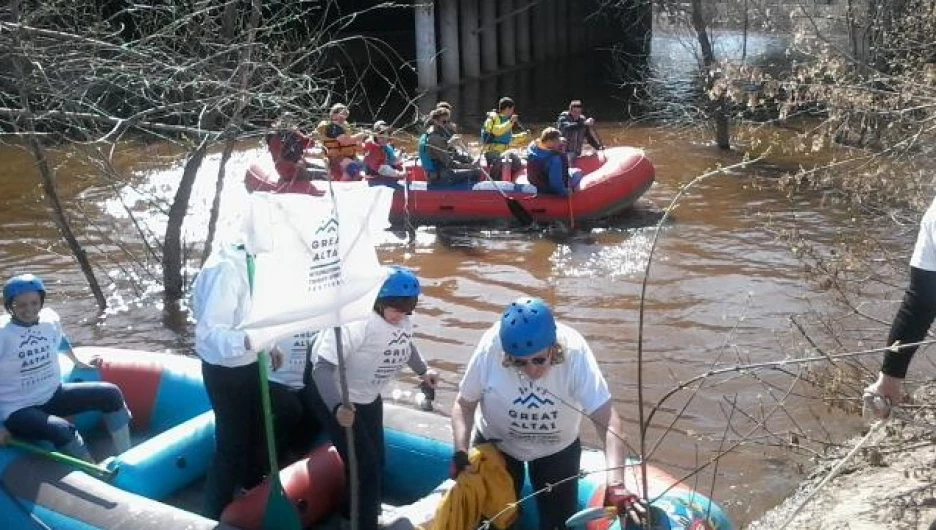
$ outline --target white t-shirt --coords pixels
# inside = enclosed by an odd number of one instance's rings
[[[269,372],[269,380],[282,384],[294,389],[301,389],[305,386],[303,380],[307,358],[307,347],[309,343],[317,334],[313,331],[307,331],[286,337],[277,342],[277,346],[284,355],[283,365],[277,370]]]
[[[925,213],[921,221],[920,228],[912,257],[910,263],[913,267],[929,271],[936,271],[936,198],[935,198]]]
[[[26,407],[42,405],[49,401],[61,382],[61,372],[58,355],[63,333],[58,313],[49,308],[43,308],[39,313],[39,322],[31,326],[23,326],[13,322],[10,315],[0,316],[0,422],[5,421],[11,413]]]
[[[376,313],[372,313],[367,319],[353,322],[342,327],[343,356],[345,363],[350,400],[354,403],[365,404],[373,402],[380,394],[386,385],[407,363],[411,354],[412,327],[410,319],[406,318],[397,326],[391,324]],[[315,346],[315,354],[337,366],[337,357],[335,335],[332,328],[321,332]]]
[[[476,412],[475,425],[483,438],[502,440],[497,446],[507,454],[521,461],[530,461],[553,454],[569,446],[578,436],[583,415],[579,410],[589,415],[610,400],[610,392],[593,354],[585,340],[577,331],[561,323],[557,324],[557,338],[565,352],[565,361],[551,367],[545,376],[535,381],[530,380],[517,368],[503,366],[503,351],[499,336],[499,321],[485,333],[470,360],[459,388],[461,397],[469,401],[481,401]]]

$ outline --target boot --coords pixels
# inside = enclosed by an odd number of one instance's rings
[[[76,432],[74,438],[67,444],[61,448],[61,451],[66,454],[91,463],[95,463],[81,435]]]
[[[132,447],[129,430],[129,425],[125,423],[125,425],[109,432],[113,440],[114,452],[119,455],[127,451]]]

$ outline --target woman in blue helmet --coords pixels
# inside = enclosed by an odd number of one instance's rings
[[[333,330],[325,330],[319,333],[314,349],[316,356],[312,371],[314,385],[310,385],[314,406],[321,421],[343,459],[348,462],[348,447],[345,429],[352,426],[354,432],[355,450],[359,471],[360,526],[361,530],[377,530],[380,511],[384,460],[382,391],[406,364],[426,383],[434,389],[438,375],[429,369],[412,341],[412,325],[409,317],[417,305],[420,289],[419,280],[413,272],[403,267],[389,267],[389,274],[376,298],[373,312],[369,318],[341,327],[342,352],[351,407],[342,406],[337,367],[337,343]]]
[[[88,461],[93,460],[80,434],[65,417],[89,410],[98,410],[104,413],[104,422],[113,439],[115,452],[122,453],[130,448],[129,425],[130,416],[120,389],[111,383],[99,382],[62,383],[60,365],[56,354],[61,351],[73,362],[76,368],[89,369],[98,364],[100,359],[92,360],[92,364],[83,363],[75,355],[63,331],[58,314],[44,305],[47,292],[41,279],[31,274],[20,274],[9,279],[3,287],[3,304],[9,314],[0,317],[0,423],[0,445],[4,444],[11,435],[30,440],[49,441],[60,451]]]
[[[541,530],[564,529],[566,520],[577,510],[577,480],[561,481],[577,474],[580,468],[581,446],[579,434],[582,417],[589,416],[604,445],[607,467],[607,501],[619,508],[619,513],[638,520],[645,512],[642,501],[623,486],[626,450],[621,419],[613,407],[607,384],[585,339],[574,329],[556,321],[549,306],[542,299],[522,297],[507,306],[500,319],[485,333],[468,363],[451,413],[454,447],[453,464],[456,475],[468,468],[468,450],[470,445],[493,440],[504,456],[519,499],[527,467],[534,492],[554,483],[552,490],[536,496]]]

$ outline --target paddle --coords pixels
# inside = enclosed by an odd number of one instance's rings
[[[479,156],[477,165],[482,174],[493,184],[495,189],[502,197],[505,201],[508,208],[511,214],[517,221],[525,226],[529,226],[534,224],[535,220],[531,214],[514,198],[509,196],[498,186],[497,182],[493,179],[485,168],[481,167],[480,162],[481,157],[483,157],[486,146],[490,144],[484,143],[481,148],[481,155]]]
[[[280,481],[273,423],[273,417],[268,378],[270,359],[266,351],[259,351],[258,356],[262,412],[268,452],[269,464],[270,488],[263,520],[263,525],[265,529],[286,530],[302,530],[302,524],[298,513],[286,494]],[[248,282],[251,293],[253,289],[255,271],[255,261],[253,255],[247,253],[247,262]]]
[[[534,224],[535,220],[531,214],[519,203],[517,199],[509,196],[498,186],[497,182],[490,175],[486,169],[479,165],[478,168],[485,177],[493,184],[495,189],[502,197],[505,201],[508,208],[511,214],[517,221],[525,226],[529,226]]]
[[[117,474],[117,469],[111,470],[99,465],[88,462],[57,451],[51,451],[35,445],[17,439],[9,438],[6,444],[63,464],[71,466],[77,469],[104,479],[108,481],[112,479]]]
[[[346,428],[348,454],[348,463],[350,487],[350,530],[356,530],[360,529],[359,498],[358,491],[359,487],[358,466],[355,444],[353,424]],[[340,326],[335,326],[334,330],[336,345],[336,353],[338,364],[339,382],[343,406],[351,409],[343,351],[343,346]]]
[[[617,509],[613,506],[600,506],[585,509],[577,512],[567,519],[566,523],[566,527],[571,528],[582,526],[594,520],[605,518],[612,518],[617,516]]]
[[[264,350],[258,353],[258,361],[260,368],[260,376],[261,398],[270,469],[270,489],[263,520],[263,528],[271,530],[302,530],[302,525],[299,514],[286,494],[280,481],[273,423],[273,418],[268,378],[270,358]]]

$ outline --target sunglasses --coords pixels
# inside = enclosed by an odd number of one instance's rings
[[[540,366],[544,365],[551,360],[549,356],[544,357],[537,357],[530,359],[510,358],[510,363],[515,367],[526,367],[527,365]]]

